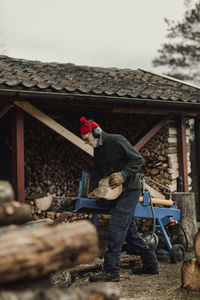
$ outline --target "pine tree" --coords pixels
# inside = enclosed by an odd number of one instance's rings
[[[175,23],[174,21],[165,20],[168,26],[168,32],[167,37],[169,42],[163,44],[161,49],[158,50],[159,56],[153,60],[153,66],[167,66],[169,70],[167,75],[178,78],[178,79],[185,80],[196,83],[200,83],[200,1],[198,1],[193,9],[190,9],[185,12],[183,20],[180,22]]]

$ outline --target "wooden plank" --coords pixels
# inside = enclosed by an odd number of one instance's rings
[[[169,119],[168,115],[167,117],[162,118],[146,135],[134,146],[136,150],[140,150],[154,135],[158,132]]]
[[[27,102],[21,102],[15,101],[14,104],[19,107],[38,120],[59,134],[84,151],[88,154],[92,156],[93,156],[93,150],[91,146],[87,145],[77,136],[68,130],[51,118],[45,114],[29,103]]]
[[[83,272],[88,271],[99,269],[102,269],[102,264],[94,263],[95,264],[80,265],[73,268],[69,268],[68,271],[69,269],[70,274]],[[139,256],[133,255],[121,255],[120,262],[120,264],[132,262],[140,262],[141,260]]]
[[[12,125],[12,146],[13,144],[12,153],[12,166],[13,182],[13,186],[15,193],[15,200],[16,200],[23,203],[25,202],[25,192],[24,171],[24,125],[23,112],[20,108],[16,108],[13,112]]]
[[[185,116],[184,118],[183,116],[178,118],[177,135],[177,141],[178,139],[177,148],[178,159],[179,169],[179,177],[180,175],[183,179],[183,186],[184,192],[188,192],[188,179],[187,160],[187,154],[186,135],[186,131]]]
[[[0,112],[0,120],[9,110],[9,109],[13,107],[15,105],[9,104],[11,105],[7,105],[4,107],[3,108]]]

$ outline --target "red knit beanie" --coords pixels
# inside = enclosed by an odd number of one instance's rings
[[[81,117],[80,120],[81,124],[82,122],[80,129],[80,135],[84,135],[89,133],[94,129],[98,127],[100,127],[100,125],[93,121],[87,121],[85,117]]]

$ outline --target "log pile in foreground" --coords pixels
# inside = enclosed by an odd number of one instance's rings
[[[24,290],[19,290],[19,289],[15,291],[7,290],[0,291],[0,299],[5,299],[9,300],[13,299],[18,300],[33,300],[37,299],[60,300],[120,300],[120,292],[118,288],[108,283],[105,286],[105,283],[99,283],[97,284],[79,288],[61,289],[54,287],[47,288],[45,287],[42,288],[41,286],[36,288],[31,287]]]
[[[19,224],[23,224],[31,220],[32,218],[31,208],[30,205],[21,203],[14,201],[14,193],[12,187],[8,181],[0,181],[0,225]]]
[[[87,221],[82,221],[69,224],[49,225],[43,225],[35,227],[22,226],[22,227],[4,234],[0,238],[0,283],[4,283],[19,280],[36,278],[64,268],[67,268],[82,263],[87,263],[97,256],[98,252],[98,243],[96,231],[93,225]]]
[[[184,262],[182,267],[181,274],[182,283],[182,287],[186,289],[196,290],[200,290],[200,232],[198,232],[195,237],[194,244],[194,250],[196,258],[194,258],[190,260]]]

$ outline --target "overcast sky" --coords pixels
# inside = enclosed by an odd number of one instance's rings
[[[167,26],[164,21],[164,18],[175,20],[181,20],[185,11],[184,0],[55,0],[0,0],[0,52],[5,49],[4,54],[12,57],[53,62],[73,63],[83,65],[113,67],[137,69],[138,68],[161,73],[160,69],[152,67],[152,59],[157,55],[157,51],[165,40],[167,32]],[[197,1],[193,0],[190,2],[194,3]]]

